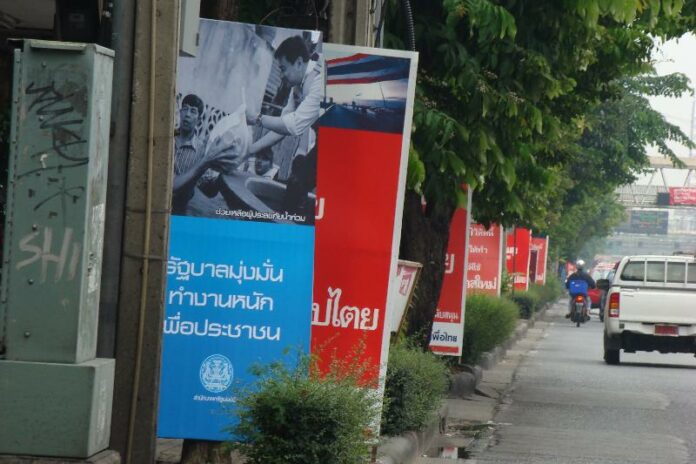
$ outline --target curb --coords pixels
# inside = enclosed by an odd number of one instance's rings
[[[530,319],[519,320],[515,330],[508,340],[482,356],[481,361],[476,365],[459,365],[463,371],[450,375],[450,388],[445,397],[451,399],[465,399],[475,394],[483,378],[483,370],[492,368],[505,356],[506,352],[520,340],[526,336],[529,329],[534,327],[536,320],[544,315],[553,302],[533,314]],[[408,432],[403,435],[389,438],[379,446],[377,452],[379,464],[408,464],[424,454],[437,436],[445,432],[448,409],[445,402],[438,412],[437,418],[427,427],[421,431]]]
[[[88,458],[82,459],[51,457],[19,456],[21,455],[0,455],[0,464],[120,464],[122,461],[119,453],[113,450],[107,449]]]
[[[413,462],[418,457],[419,457],[429,448],[435,437],[445,432],[446,428],[446,419],[448,415],[448,406],[444,401],[436,417],[429,426],[420,431],[414,431],[405,433],[404,435],[388,438],[385,442],[378,446],[377,453],[378,458],[376,462],[380,464],[405,464]]]

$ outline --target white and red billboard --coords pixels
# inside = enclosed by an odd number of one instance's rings
[[[493,224],[488,228],[481,224],[473,223],[470,228],[469,258],[467,276],[467,283],[468,293],[482,293],[496,296],[500,295],[501,289],[500,285],[502,268],[503,230],[501,226]]]
[[[507,234],[506,253],[506,265],[508,274],[511,276],[515,290],[528,291],[529,283],[530,246],[531,244],[531,231],[525,228],[515,227]]]
[[[530,278],[533,277],[533,283],[540,285],[546,284],[546,272],[548,256],[548,249],[549,241],[548,237],[533,237],[531,243],[531,252],[534,257],[534,271],[533,276],[530,272]],[[532,267],[531,258],[530,259],[530,268]]]
[[[392,306],[389,310],[388,314],[389,322],[389,330],[392,332],[398,332],[401,326],[403,319],[411,300],[422,266],[420,263],[413,262],[405,260],[399,260],[393,288]]]
[[[691,206],[696,205],[696,188],[692,187],[669,187],[669,205],[687,205]]]
[[[315,247],[314,300],[312,311],[311,353],[317,357],[319,371],[326,372],[337,366],[361,368],[365,384],[382,390],[389,345],[390,315],[385,312],[394,306],[393,299],[399,247],[417,62],[416,53],[325,44],[326,70],[326,112],[320,121],[317,160],[317,213]],[[370,80],[359,77],[366,61],[370,63]],[[360,359],[361,366],[355,366],[355,359]]]
[[[467,264],[467,239],[470,216],[464,208],[458,208],[455,212],[451,221],[443,281],[431,332],[430,349],[433,353],[444,355],[461,356],[463,343],[465,297],[466,299],[465,272]]]

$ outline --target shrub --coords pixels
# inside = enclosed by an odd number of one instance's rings
[[[395,436],[410,430],[419,430],[430,422],[439,408],[448,384],[448,370],[443,360],[431,353],[409,346],[405,342],[391,347],[389,355],[385,386],[385,399],[382,417],[381,431],[383,435]]]
[[[546,283],[543,287],[546,291],[549,298],[548,302],[554,302],[559,299],[563,295],[564,287],[559,279],[555,276],[551,275],[547,275]]]
[[[470,364],[478,362],[482,354],[489,351],[509,338],[515,328],[518,317],[518,307],[510,299],[478,294],[467,296],[465,326],[463,350],[463,359]]]
[[[509,275],[506,269],[504,265],[501,275],[501,282],[500,286],[502,295],[509,295],[511,292],[513,284],[513,280],[511,275]]]
[[[508,297],[519,307],[519,316],[524,319],[529,319],[539,306],[540,302],[539,296],[533,288],[531,291],[522,292],[518,291]]]
[[[539,310],[547,304],[555,302],[562,295],[562,289],[559,280],[554,277],[549,276],[545,285],[530,285],[529,292],[536,301],[535,311]]]
[[[303,358],[292,371],[280,363],[254,369],[258,379],[254,386],[240,393],[235,412],[239,418],[238,424],[230,429],[237,441],[230,446],[239,450],[247,457],[250,464],[353,464],[364,463],[369,453],[369,430],[378,411],[378,403],[373,390],[357,386],[357,375],[331,375],[321,378],[309,374],[310,361]]]

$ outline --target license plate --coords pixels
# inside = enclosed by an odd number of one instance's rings
[[[655,335],[672,336],[678,336],[679,334],[678,330],[678,326],[670,325],[656,325],[655,328]]]

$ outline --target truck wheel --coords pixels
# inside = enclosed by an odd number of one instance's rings
[[[620,364],[620,350],[616,349],[606,349],[605,347],[604,352],[604,359],[607,364],[612,365],[616,365]]]

